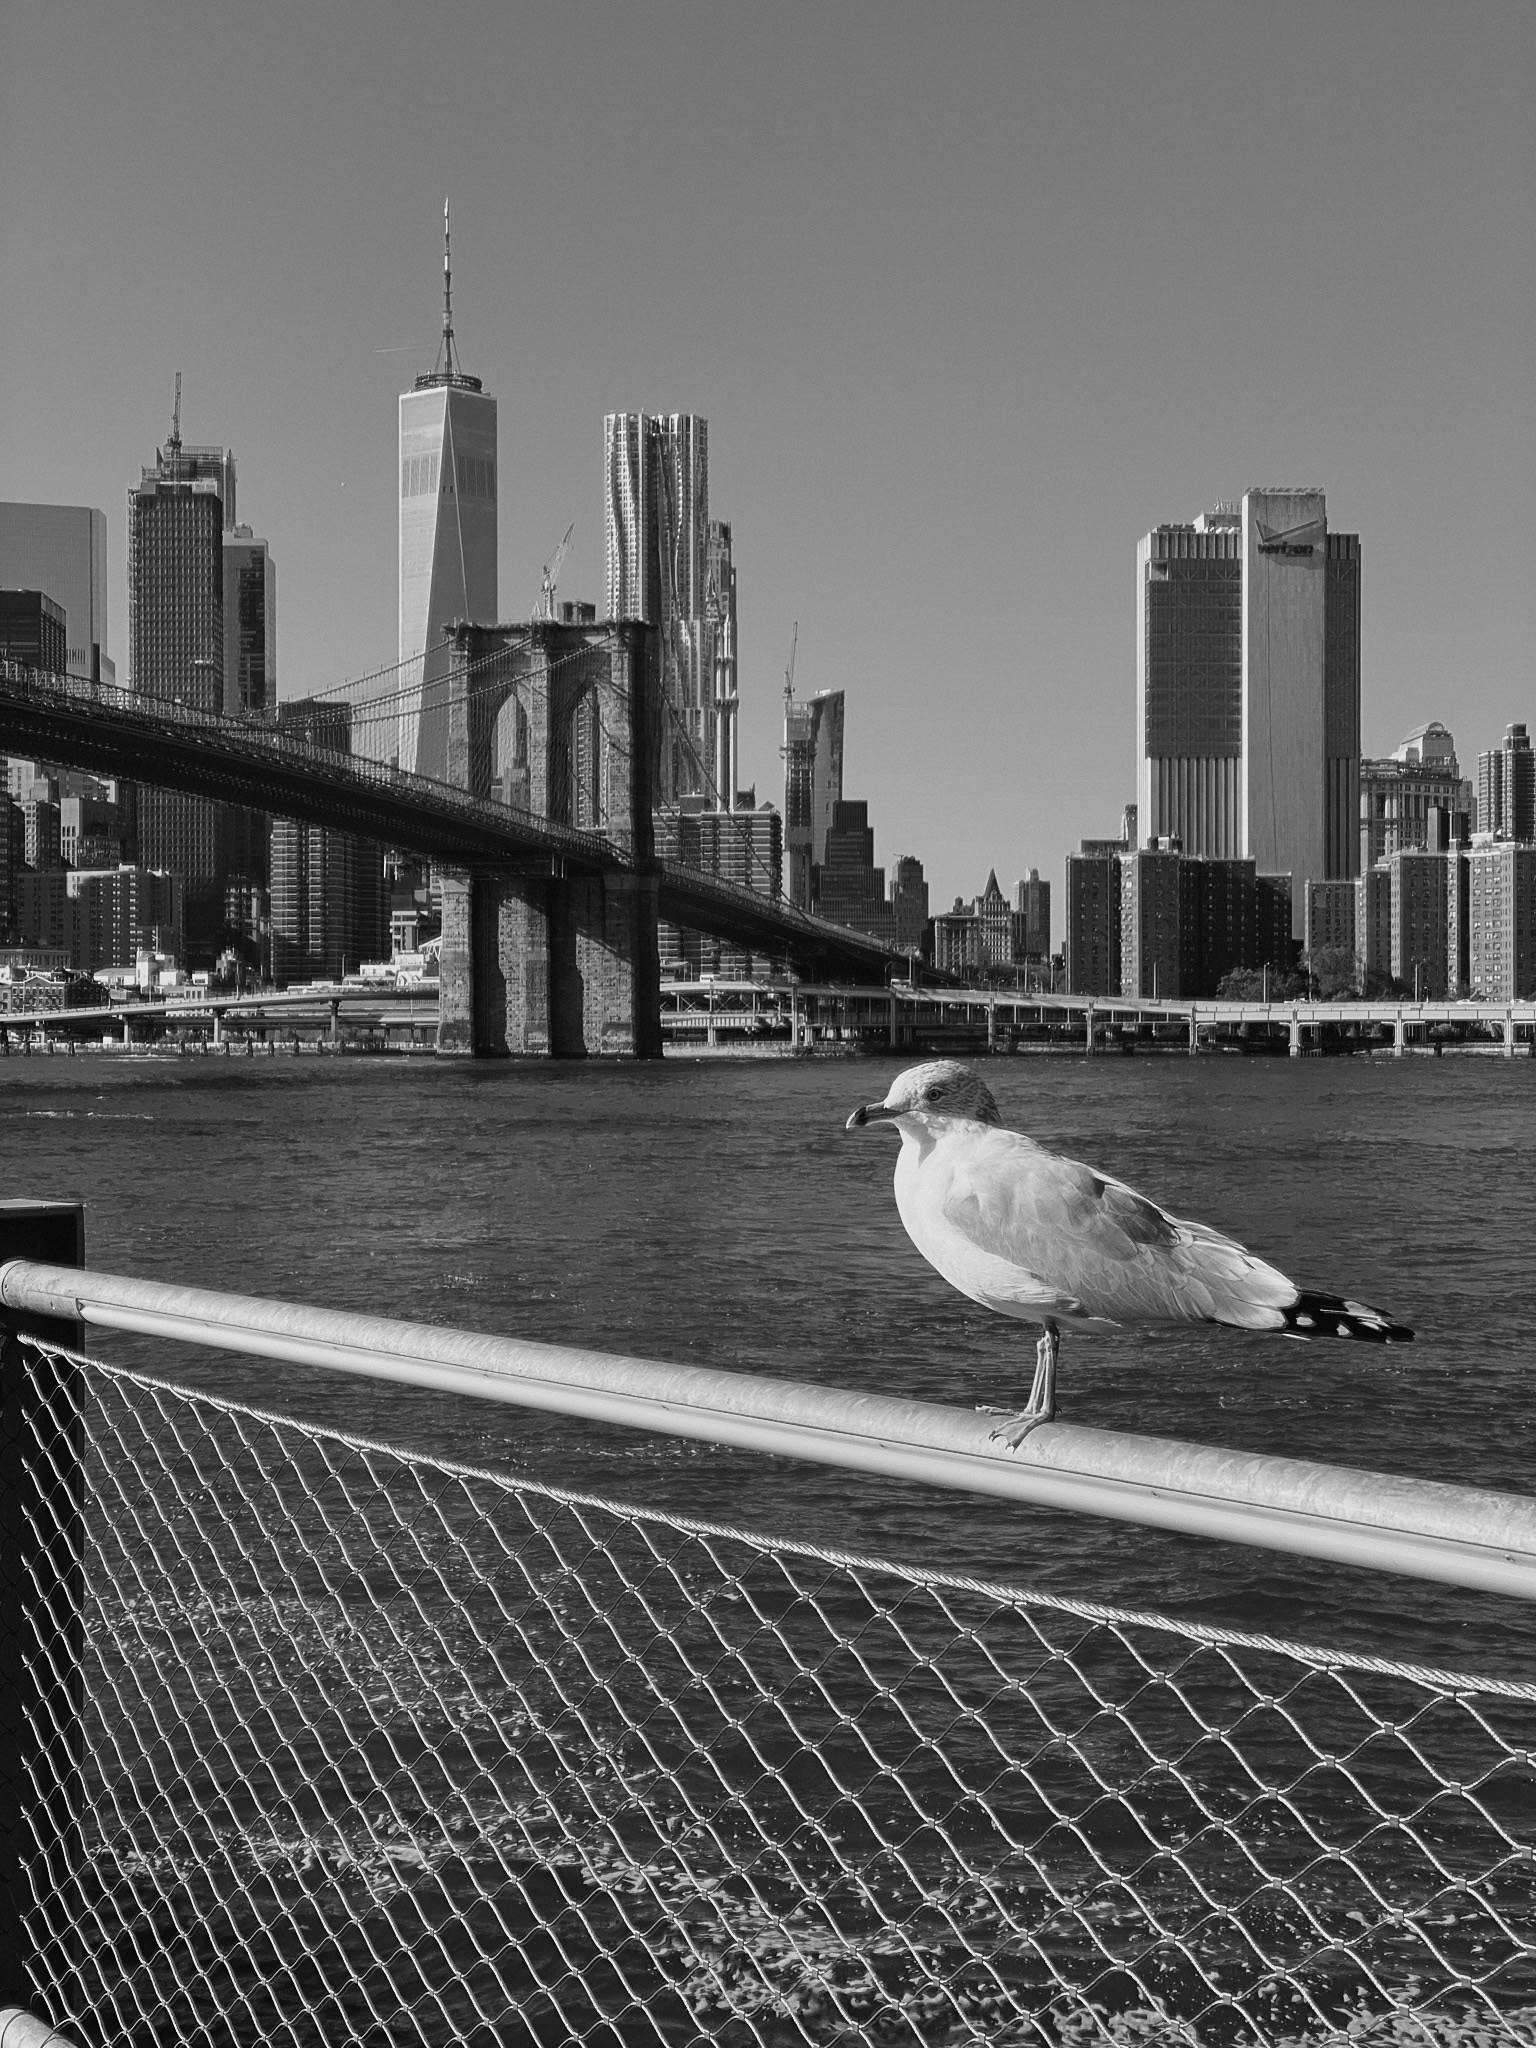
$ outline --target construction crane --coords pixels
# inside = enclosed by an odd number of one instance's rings
[[[798,637],[798,620],[794,624],[791,653],[786,670],[786,686],[785,691],[786,703],[793,698],[793,681],[795,669]]]
[[[172,430],[167,445],[170,452],[172,480],[179,480],[179,460],[182,445],[179,426],[181,402],[182,372],[178,369],[175,374],[175,394]]]
[[[574,530],[574,521],[572,521],[554,554],[552,562],[544,567],[540,594],[534,614],[536,620],[553,621],[555,614],[555,598],[559,573]]]

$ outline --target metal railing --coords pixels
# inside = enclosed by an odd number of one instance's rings
[[[97,1359],[59,1334],[62,1318],[511,1398],[665,1427],[805,1452],[818,1431],[826,1461],[888,1471],[932,1422],[935,1458],[1050,1472],[1052,1465],[973,1444],[987,1418],[806,1388],[833,1406],[791,1417],[791,1384],[693,1372],[620,1360],[406,1325],[353,1326],[350,1353],[321,1313],[15,1261],[0,1271],[13,1374],[33,1390],[23,1485],[36,1651],[27,1800],[73,1818],[51,1834],[25,1908],[30,1981],[11,1992],[90,2048],[125,2042],[1068,2043],[1536,2042],[1536,1688],[1117,1610],[701,1523],[356,1438]],[[1400,1531],[1408,1569],[1425,1535],[1531,1562],[1532,1502],[1432,1489],[1439,1528]],[[61,1596],[79,1600],[78,1657],[62,1649]],[[1318,1522],[1360,1494],[1305,1501]]]

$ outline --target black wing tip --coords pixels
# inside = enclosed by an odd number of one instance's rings
[[[1415,1333],[1410,1327],[1394,1322],[1382,1312],[1365,1304],[1321,1293],[1301,1291],[1293,1304],[1281,1311],[1284,1330],[1302,1337],[1328,1337],[1378,1343],[1414,1342]]]

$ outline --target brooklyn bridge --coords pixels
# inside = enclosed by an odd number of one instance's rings
[[[707,933],[817,980],[881,985],[909,964],[876,941],[812,915],[771,892],[770,877],[750,887],[656,855],[653,800],[666,705],[651,630],[641,622],[535,622],[509,627],[456,626],[414,671],[390,670],[305,700],[320,714],[287,728],[274,717],[231,717],[67,675],[0,661],[0,749],[354,833],[432,863],[443,892],[439,1049],[461,1053],[661,1056],[659,921]],[[439,736],[444,778],[425,778],[394,765],[401,720],[408,715]]]

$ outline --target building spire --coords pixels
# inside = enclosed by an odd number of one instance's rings
[[[449,202],[445,196],[444,213],[444,282],[442,336],[433,371],[416,377],[415,386],[417,390],[446,386],[478,391],[482,388],[480,380],[466,375],[462,370],[455,343],[452,308],[451,221]]]
[[[449,199],[445,195],[444,220],[444,296],[443,333],[440,355],[441,368],[450,376],[458,374],[452,317],[451,228]]]

